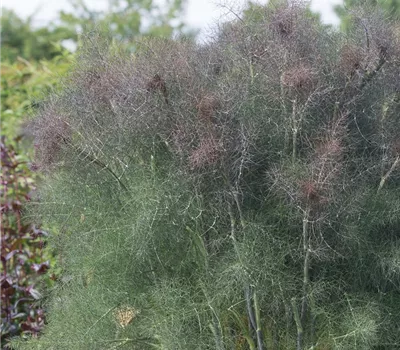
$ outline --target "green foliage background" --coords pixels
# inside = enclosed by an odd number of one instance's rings
[[[12,143],[11,139],[28,131],[23,129],[23,124],[28,122],[30,116],[44,98],[48,94],[55,89],[56,85],[59,80],[67,71],[73,61],[73,56],[66,51],[60,48],[58,56],[50,60],[32,61],[30,62],[21,57],[12,63],[6,60],[2,61],[1,66],[1,83],[2,87],[1,96],[2,135],[7,135]]]
[[[337,5],[335,9],[336,14],[338,15],[341,21],[341,26],[342,30],[348,30],[350,19],[349,11],[360,6],[378,9],[384,13],[387,19],[387,20],[399,18],[400,14],[400,0],[344,0],[343,5]]]

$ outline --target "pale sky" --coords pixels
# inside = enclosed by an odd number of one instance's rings
[[[2,0],[2,6],[13,9],[19,16],[26,17],[35,13],[34,23],[38,25],[44,25],[57,17],[57,11],[64,9],[70,9],[68,0]],[[188,4],[185,18],[187,23],[192,27],[200,29],[203,36],[216,20],[223,18],[227,10],[216,4],[225,2],[227,1],[215,0],[188,0]],[[342,3],[342,0],[312,0],[312,9],[321,13],[323,21],[327,23],[337,24],[338,20],[333,11],[333,6]],[[86,0],[85,2],[90,8],[107,9],[107,0]],[[234,7],[240,8],[247,1],[243,0],[228,0],[229,4],[236,4]],[[266,3],[266,0],[258,0],[259,3]]]

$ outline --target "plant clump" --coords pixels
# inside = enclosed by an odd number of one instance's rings
[[[33,214],[44,223],[59,229],[50,239],[63,259],[63,276],[45,303],[49,311],[48,323],[41,338],[12,342],[17,348],[76,349],[124,348],[129,349],[360,349],[397,348],[400,343],[400,276],[398,266],[400,239],[400,163],[397,142],[400,132],[399,105],[400,42],[395,23],[388,22],[378,13],[361,8],[353,17],[353,28],[346,34],[329,29],[311,16],[306,2],[274,3],[264,7],[252,6],[219,29],[208,43],[200,45],[188,40],[145,39],[137,42],[134,54],[122,51],[106,34],[93,32],[84,35],[75,65],[58,92],[52,95],[33,121],[39,163],[46,174]],[[382,42],[383,33],[392,39]]]

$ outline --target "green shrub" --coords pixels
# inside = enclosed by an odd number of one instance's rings
[[[63,91],[50,97],[33,125],[40,168],[47,174],[36,210],[41,220],[59,228],[60,233],[50,238],[64,260],[64,276],[48,301],[50,312],[43,336],[36,340],[14,343],[17,348],[64,349],[294,349],[365,349],[398,347],[400,311],[398,258],[400,243],[399,105],[400,42],[393,25],[378,13],[358,10],[349,36],[322,27],[302,4],[277,5],[224,25],[210,43],[198,46],[191,42],[154,39],[139,42],[134,55],[123,52],[101,33],[87,34],[72,73],[63,81]]]
[[[9,142],[16,146],[13,140],[16,136],[21,136],[25,133],[24,126],[40,103],[46,95],[53,91],[61,76],[66,73],[72,62],[72,56],[64,50],[62,54],[51,60],[43,60],[39,62],[32,61],[28,61],[20,57],[13,63],[4,61],[1,64],[1,113],[2,117],[1,124],[1,134],[7,137]],[[27,142],[17,146],[24,149],[22,153],[29,157],[33,156],[32,152],[28,151]]]

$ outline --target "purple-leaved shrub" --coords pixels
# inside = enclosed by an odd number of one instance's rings
[[[39,290],[41,285],[53,278],[48,272],[50,265],[50,255],[44,250],[45,240],[48,234],[37,225],[23,217],[24,211],[32,197],[35,188],[33,175],[25,161],[21,158],[17,147],[12,146],[3,135],[0,143],[1,165],[2,171],[1,178],[1,270],[0,278],[1,288],[1,339],[2,349],[8,349],[8,340],[13,337],[28,334],[36,338],[45,325],[45,311],[39,301],[41,294]],[[15,145],[19,146],[20,138],[16,138]],[[44,274],[47,278],[40,278]]]

